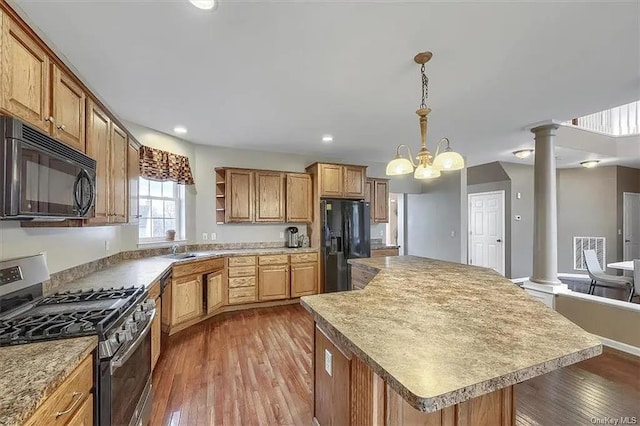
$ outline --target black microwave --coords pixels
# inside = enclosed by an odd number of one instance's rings
[[[82,153],[54,139],[23,121],[10,116],[0,115],[0,129],[2,137],[0,148],[0,162],[3,193],[1,200],[0,219],[35,220],[83,219],[94,216],[96,161]]]

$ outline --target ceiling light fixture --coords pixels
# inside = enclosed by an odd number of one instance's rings
[[[396,151],[396,157],[388,163],[386,170],[386,175],[393,176],[407,174],[414,172],[414,178],[419,179],[430,179],[439,177],[442,171],[448,171],[459,170],[465,167],[465,163],[463,157],[458,153],[452,150],[450,146],[450,142],[448,138],[443,138],[437,143],[435,158],[426,147],[427,123],[427,116],[432,110],[426,106],[426,101],[428,97],[428,78],[425,73],[425,65],[432,57],[432,52],[423,52],[418,54],[414,57],[414,61],[421,66],[422,90],[422,101],[419,108],[416,113],[419,117],[420,130],[421,136],[421,148],[416,157],[418,164],[414,163],[412,154],[408,146],[403,144],[398,145]],[[401,146],[407,150],[408,158],[404,158],[400,153]],[[446,147],[443,152],[440,152],[440,148],[446,142]]]
[[[207,10],[211,10],[216,8],[218,3],[217,0],[189,0],[193,5],[200,9]]]
[[[517,158],[522,159],[528,158],[530,156],[535,152],[534,149],[522,149],[520,150],[514,151],[513,153]]]
[[[588,160],[580,162],[580,165],[586,168],[593,168],[597,166],[600,162],[599,160]]]
[[[175,133],[180,134],[186,134],[187,132],[187,131],[186,127],[182,126],[177,126],[173,129]]]
[[[325,143],[329,143],[333,142],[333,136],[328,134],[322,136],[322,142]]]

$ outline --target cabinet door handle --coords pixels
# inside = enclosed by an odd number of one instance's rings
[[[56,129],[61,130],[63,130],[67,127],[64,125],[60,125],[56,127],[58,128]]]
[[[51,116],[50,116],[46,118],[45,121],[51,123],[55,123],[55,119]]]
[[[67,409],[63,411],[57,411],[55,417],[57,418],[64,415],[69,414],[77,405],[82,400],[84,396],[84,392],[73,392],[72,397],[72,402],[71,406]]]

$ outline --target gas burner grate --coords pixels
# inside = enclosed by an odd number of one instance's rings
[[[102,300],[121,299],[126,299],[131,297],[137,293],[144,291],[142,288],[131,287],[127,288],[123,287],[118,289],[102,289],[94,290],[58,293],[44,298],[37,303],[38,306],[57,304],[72,303],[78,302]]]
[[[31,342],[40,340],[44,340],[67,337],[72,337],[96,334],[96,328],[98,324],[108,318],[112,314],[113,310],[99,310],[95,311],[90,311],[28,317],[12,320],[8,320],[0,322],[0,345],[19,343],[27,341]]]

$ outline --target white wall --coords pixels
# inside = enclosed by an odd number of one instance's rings
[[[46,252],[49,268],[51,273],[60,271],[77,265],[102,258],[135,247],[123,245],[131,243],[131,238],[126,238],[122,234],[137,235],[137,228],[130,226],[110,226],[83,228],[21,228],[19,222],[0,222],[0,260]]]
[[[462,173],[458,172],[443,173],[440,178],[425,184],[425,194],[408,194],[406,204],[406,227],[405,242],[407,250],[407,254],[457,262],[463,261],[466,256],[463,250],[460,234],[463,230],[461,208],[461,198],[466,196],[466,192],[462,189],[463,183],[466,188],[466,174],[462,180]]]

